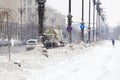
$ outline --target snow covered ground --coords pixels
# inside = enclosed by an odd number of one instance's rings
[[[8,61],[8,55],[2,54],[4,55],[0,55],[0,80],[120,80],[120,41],[116,41],[115,47],[113,47],[111,41],[102,41],[104,42],[100,42],[93,44],[70,44],[65,46],[65,47],[50,49],[46,50],[41,48],[36,48],[35,50],[31,51],[27,51],[22,53],[16,54],[11,54],[11,61]],[[19,64],[21,65],[19,68]]]

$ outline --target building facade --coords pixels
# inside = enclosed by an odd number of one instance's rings
[[[12,32],[11,30],[11,35],[15,35],[10,37],[12,38],[19,39],[19,41],[22,37],[24,41],[24,38],[28,39],[33,37],[29,37],[31,36],[38,35],[34,32],[38,30],[34,30],[32,29],[37,29],[38,21],[39,20],[38,17],[38,6],[36,2],[34,1],[36,0],[0,0],[0,8],[1,10],[5,10],[5,9],[9,11],[10,11],[11,18],[10,16],[9,21],[9,27],[10,25]],[[55,29],[61,31],[61,28],[64,27],[65,27],[66,17],[56,10],[46,5],[45,6],[44,22],[44,27],[46,30],[50,28]]]

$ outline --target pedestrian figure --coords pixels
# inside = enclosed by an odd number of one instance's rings
[[[113,38],[112,40],[112,44],[114,47],[115,44],[115,40]]]

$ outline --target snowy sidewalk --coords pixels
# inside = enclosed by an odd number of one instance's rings
[[[29,71],[31,75],[30,76],[27,80],[120,80],[120,44],[119,46],[120,42],[118,41],[117,40],[116,45],[114,48],[111,44],[111,42],[107,41],[105,41],[103,45],[100,45],[89,48],[82,51],[78,50],[78,49],[75,51],[80,52],[81,52],[81,54],[79,53],[76,55],[72,57],[68,58],[68,56],[65,57],[67,58],[60,61],[54,60],[52,61],[54,61],[51,66],[49,63],[48,67],[41,70],[27,70]],[[85,51],[86,50],[88,51]]]
[[[116,41],[115,47],[113,47],[111,41],[102,41],[104,42],[96,43],[95,45],[91,44],[94,46],[90,46],[87,44],[74,44],[68,45],[64,47],[59,48],[49,49],[44,53],[42,51],[43,49],[39,47],[32,51],[28,51],[16,54],[11,54],[11,60],[9,63],[8,59],[8,55],[4,54],[0,55],[0,80],[120,80],[120,41]],[[21,67],[14,63],[16,61],[21,64]],[[46,53],[48,56],[47,58],[45,55]]]

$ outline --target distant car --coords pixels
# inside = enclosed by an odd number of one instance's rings
[[[14,42],[14,46],[21,46],[21,41],[17,40],[15,41]]]
[[[31,40],[27,40],[26,45],[26,50],[31,50],[35,48],[37,44],[38,44],[37,39],[29,39]]]
[[[2,46],[8,46],[9,42],[8,39],[4,39],[1,43]]]

